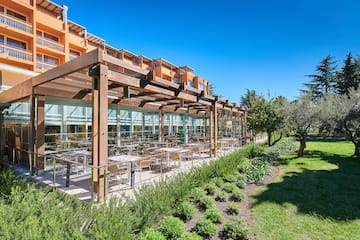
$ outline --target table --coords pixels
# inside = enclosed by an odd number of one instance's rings
[[[79,162],[79,157],[83,157],[83,172],[86,173],[87,159],[88,156],[91,156],[91,152],[86,150],[74,150],[76,151],[71,151],[60,154],[67,159],[66,160],[70,161],[70,158],[75,158],[75,161],[78,162]]]
[[[109,159],[110,161],[126,163],[130,163],[130,186],[133,188],[135,185],[135,168],[136,162],[141,160],[145,157],[140,156],[130,155],[116,155],[114,156],[110,156]]]
[[[167,164],[168,166],[170,162],[170,154],[175,153],[179,154],[179,168],[181,165],[181,160],[182,154],[189,152],[191,151],[188,149],[181,148],[177,147],[169,147],[167,148],[160,148],[154,151],[161,152],[166,152],[166,156]]]

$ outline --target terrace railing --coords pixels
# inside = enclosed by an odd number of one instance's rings
[[[0,55],[7,57],[11,57],[28,61],[32,61],[32,53],[28,51],[15,48],[2,44],[0,44]]]
[[[37,62],[36,66],[38,70],[39,69],[42,70],[46,70],[46,71],[51,69],[57,66],[57,65],[45,63],[43,62]]]
[[[42,45],[42,46],[50,48],[61,52],[64,52],[64,45],[57,42],[46,39],[38,36],[36,40],[37,44]]]
[[[16,29],[29,33],[32,33],[33,29],[32,25],[29,24],[21,21],[14,18],[0,13],[0,24],[3,24]]]

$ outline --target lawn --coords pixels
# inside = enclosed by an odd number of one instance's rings
[[[251,211],[254,221],[251,228],[257,239],[347,239],[360,239],[360,159],[352,156],[354,150],[352,143],[344,141],[312,141],[307,144],[305,157],[297,159],[295,153],[288,154],[282,157],[279,162],[280,175],[270,184],[257,188],[253,196],[253,205]]]

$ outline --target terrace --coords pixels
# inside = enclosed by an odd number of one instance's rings
[[[10,107],[1,113],[0,154],[5,164],[26,166],[34,178],[78,197],[83,200],[104,201],[109,195],[122,193],[141,185],[182,171],[186,171],[240,146],[246,139],[245,117],[246,109],[215,96],[208,95],[202,91],[156,77],[154,72],[127,63],[104,53],[101,49],[97,49],[30,79],[0,94],[0,102],[11,103]],[[126,117],[126,112],[132,112],[131,117]],[[72,128],[78,129],[72,135]]]

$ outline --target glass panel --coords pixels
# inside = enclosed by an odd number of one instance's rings
[[[76,56],[80,56],[80,52],[70,49],[70,55]]]
[[[43,61],[42,58],[42,54],[37,54],[36,58],[37,56],[36,60],[37,59],[38,62],[42,62]]]
[[[0,44],[4,44],[4,36],[2,35],[0,35]]]
[[[51,40],[52,41],[59,42],[59,38],[58,37],[45,32],[43,34],[44,39]]]
[[[26,47],[26,43],[10,38],[7,38],[7,45],[15,48],[24,49],[25,51]]]
[[[50,56],[44,55],[44,63],[46,63],[54,65],[58,65],[59,61],[58,59]]]
[[[190,87],[194,87],[194,82],[192,80],[188,80],[188,84]]]

